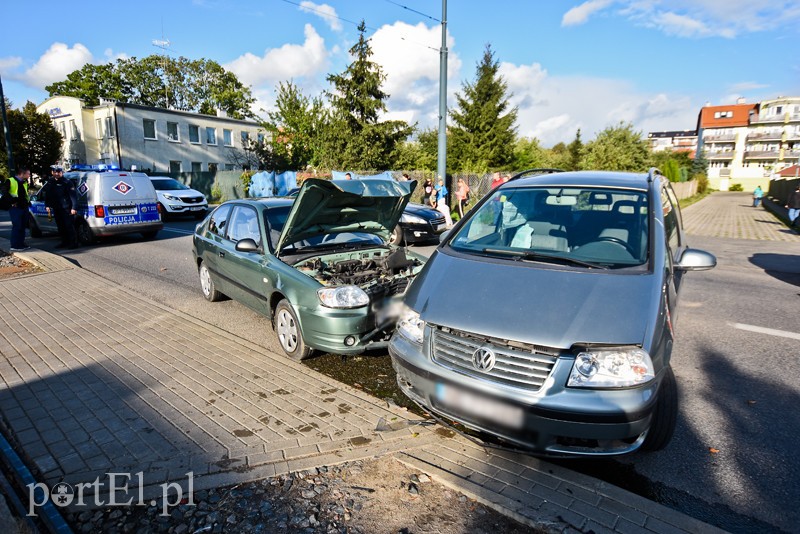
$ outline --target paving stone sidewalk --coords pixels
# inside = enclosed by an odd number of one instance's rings
[[[89,482],[110,473],[143,473],[146,498],[162,494],[158,485],[168,481],[185,483],[189,470],[194,474],[194,491],[238,483],[319,466],[390,454],[439,481],[529,525],[554,525],[565,531],[624,532],[715,532],[714,528],[665,507],[596,480],[525,455],[487,449],[461,437],[419,424],[416,416],[198,320],[158,304],[73,265],[57,256],[33,249],[24,253],[24,258],[46,266],[50,271],[0,281],[0,414],[6,431],[47,484]],[[381,420],[396,430],[375,431]]]

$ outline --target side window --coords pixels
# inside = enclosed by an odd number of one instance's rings
[[[675,253],[680,245],[679,220],[678,215],[665,189],[661,189],[661,197],[664,221],[665,230],[667,242],[671,250],[670,256]]]
[[[261,243],[261,237],[256,210],[248,206],[236,206],[231,217],[228,232],[228,238],[235,242],[248,238],[253,239],[259,247]]]
[[[209,223],[208,231],[221,237],[225,237],[227,226],[227,222],[231,209],[232,208],[228,205],[221,206],[213,213]]]

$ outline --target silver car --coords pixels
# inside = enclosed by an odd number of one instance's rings
[[[685,271],[711,269],[717,262],[712,254],[687,247],[677,200],[668,181],[655,168],[648,173],[525,171],[488,194],[443,240],[407,293],[403,314],[389,346],[399,385],[406,395],[429,411],[543,456],[613,455],[664,448],[672,437],[677,417],[677,390],[670,364],[678,295]]]

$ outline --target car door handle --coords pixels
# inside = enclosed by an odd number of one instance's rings
[[[225,252],[223,251],[221,251],[218,253],[220,258],[224,258],[225,256]]]

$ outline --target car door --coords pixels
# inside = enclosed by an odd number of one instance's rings
[[[220,271],[221,263],[226,254],[226,247],[225,247],[227,228],[232,206],[229,204],[223,204],[216,209],[212,214],[209,221],[207,230],[199,245],[202,250],[198,250],[198,254],[206,264],[206,268],[210,271],[214,281],[220,291],[225,294],[232,297],[230,290],[229,283]]]
[[[679,261],[683,246],[681,228],[681,222],[677,205],[677,201],[673,203],[674,195],[670,196],[667,189],[669,185],[661,187],[661,200],[664,222],[664,241],[667,247],[665,256],[667,260],[665,282],[666,300],[672,323],[676,320],[677,302],[683,275],[683,271],[674,269],[674,265]]]
[[[244,304],[261,313],[268,314],[268,303],[265,288],[267,284],[264,277],[264,241],[258,211],[254,206],[240,204],[233,207],[228,224],[227,238],[220,246],[224,256],[219,258],[221,274],[229,280],[236,299]],[[236,244],[245,239],[252,239],[259,248],[255,251],[244,251],[236,249]]]

